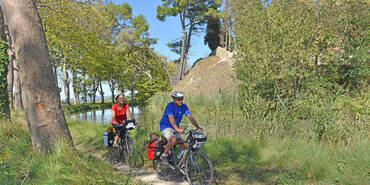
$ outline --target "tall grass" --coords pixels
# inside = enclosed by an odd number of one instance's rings
[[[279,101],[274,104],[259,97],[250,95],[243,98],[238,95],[220,94],[212,97],[198,96],[186,96],[185,102],[196,119],[203,128],[208,136],[208,141],[204,149],[213,161],[216,171],[216,184],[368,184],[370,180],[370,157],[369,137],[370,133],[368,120],[369,116],[368,101],[368,95],[362,94],[355,97],[345,94],[323,97],[306,94],[292,102]],[[168,102],[172,101],[168,94],[160,94],[154,97],[141,118],[145,120],[145,126],[152,131],[159,132],[159,121]],[[185,117],[181,126],[185,128],[194,128]]]
[[[206,127],[208,134],[217,137],[227,136],[238,137],[245,137],[256,139],[265,139],[273,137],[286,138],[294,138],[299,137],[306,140],[317,140],[334,142],[339,143],[352,143],[370,138],[370,124],[368,120],[370,111],[368,95],[361,95],[354,98],[348,95],[330,96],[322,98],[314,95],[303,94],[293,102],[270,102],[257,96],[252,95],[240,97],[236,94],[231,95],[225,94],[221,94],[212,97],[196,96],[189,96],[185,98],[185,102],[202,127]],[[168,95],[161,94],[153,97],[148,110],[152,112],[154,121],[158,123],[161,118],[162,112],[168,102],[172,101]],[[192,126],[185,118],[182,124],[185,128]]]
[[[143,184],[123,173],[114,170],[108,162],[103,162],[98,159],[77,151],[72,150],[62,141],[55,144],[53,152],[46,154],[36,154],[33,150],[29,133],[24,118],[24,114],[18,113],[12,116],[13,120],[11,122],[1,121],[0,124],[0,180],[1,184],[74,184],[78,185],[83,184],[127,184]],[[81,143],[83,139],[73,135],[75,143]],[[94,133],[85,127],[85,133]],[[101,134],[99,139],[93,138],[102,142]]]

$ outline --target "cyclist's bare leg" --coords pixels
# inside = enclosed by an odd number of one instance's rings
[[[176,136],[172,136],[169,140],[167,144],[166,145],[164,152],[166,155],[168,153],[171,148],[172,147],[176,144],[177,140]]]
[[[182,152],[184,152],[184,151],[186,147],[183,139],[179,139],[181,143],[180,145],[179,143],[179,146]],[[180,162],[185,165],[186,159],[186,155],[185,158]]]
[[[113,145],[116,146],[118,145],[118,141],[119,137],[117,134],[114,139]]]

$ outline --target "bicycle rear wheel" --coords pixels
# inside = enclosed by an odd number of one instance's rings
[[[154,159],[153,162],[153,168],[157,177],[162,180],[169,180],[170,178],[170,172],[171,168],[167,165],[162,164],[161,160],[160,159],[159,157],[158,159]]]
[[[186,163],[185,173],[189,183],[192,185],[208,185],[212,184],[214,172],[213,165],[210,159],[204,152],[200,151],[195,151],[187,158]]]
[[[137,168],[143,166],[144,164],[144,160],[142,155],[141,154],[140,149],[136,144],[132,138],[127,138],[126,147],[125,147],[126,149],[124,153],[125,158],[126,162],[129,166],[133,168]]]

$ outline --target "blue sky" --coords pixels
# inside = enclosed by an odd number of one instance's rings
[[[146,18],[150,26],[149,29],[150,37],[158,38],[158,43],[154,47],[155,51],[168,57],[168,60],[173,60],[178,58],[180,56],[170,51],[166,44],[172,41],[181,37],[181,25],[179,21],[179,17],[167,17],[164,22],[160,21],[156,18],[156,10],[157,6],[161,4],[161,0],[116,0],[115,3],[120,4],[126,2],[132,7],[132,12],[134,16],[138,16],[139,14],[143,14]],[[189,55],[188,62],[191,66],[197,59],[205,57],[209,55],[211,51],[207,45],[204,45],[204,33],[193,35],[191,42],[192,47],[190,49]]]

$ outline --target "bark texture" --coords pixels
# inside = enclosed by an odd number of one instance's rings
[[[17,110],[23,110],[22,93],[21,81],[20,80],[19,69],[18,65],[17,60],[13,60],[13,67],[14,83],[13,81],[14,89],[14,109]]]
[[[70,145],[73,146],[71,137],[64,115],[61,105],[58,88],[54,80],[54,76],[46,41],[40,18],[33,0],[1,0],[0,5],[4,11],[5,19],[9,27],[9,31],[14,43],[16,57],[18,64],[25,109],[26,118],[30,133],[33,146],[35,150],[39,152],[51,150],[54,142],[61,138],[65,138]]]

